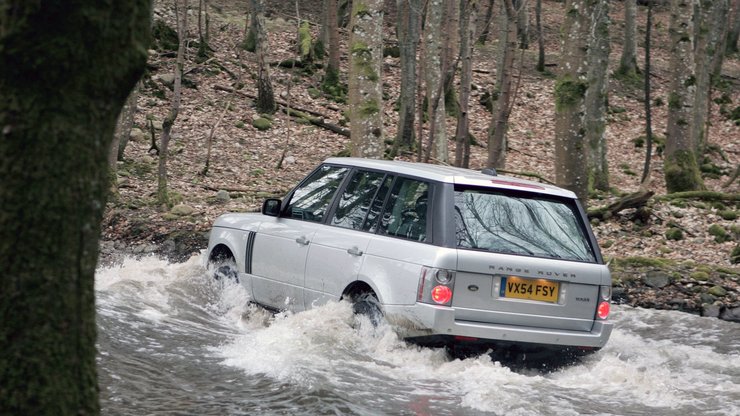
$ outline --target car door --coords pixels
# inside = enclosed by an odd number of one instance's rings
[[[357,278],[372,234],[368,232],[370,222],[374,221],[382,207],[382,203],[389,189],[392,177],[382,172],[358,170],[352,174],[338,200],[327,225],[317,231],[310,246],[306,265],[305,296],[306,308],[318,306],[330,300],[338,300],[346,287]],[[367,222],[368,226],[363,230]]]
[[[321,227],[336,192],[349,170],[345,167],[322,165],[309,175],[290,195],[279,217],[269,217],[261,225],[252,250],[253,300],[273,309],[299,311],[304,309],[304,284],[306,261],[311,243],[317,231]]]

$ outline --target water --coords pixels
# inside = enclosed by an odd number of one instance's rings
[[[740,415],[740,325],[683,313],[616,307],[613,313],[617,326],[607,347],[578,364],[547,373],[530,370],[513,371],[486,356],[463,360],[448,358],[443,350],[407,346],[384,324],[376,328],[354,317],[348,303],[333,303],[304,313],[272,315],[247,305],[248,295],[239,285],[224,285],[208,278],[199,255],[182,264],[171,264],[154,258],[126,259],[121,266],[99,269],[96,278],[98,321],[99,377],[103,415],[315,415],[319,414],[376,415]]]

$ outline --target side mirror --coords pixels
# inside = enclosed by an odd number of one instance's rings
[[[280,213],[281,207],[281,200],[276,198],[269,198],[264,201],[262,208],[262,214],[269,216],[278,217]]]

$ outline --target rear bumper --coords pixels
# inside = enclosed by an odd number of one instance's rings
[[[488,323],[459,320],[455,319],[455,308],[419,303],[414,305],[385,305],[385,314],[389,321],[398,327],[401,336],[405,338],[413,338],[440,335],[446,335],[504,342],[600,348],[604,347],[610,336],[614,325],[607,321],[595,321],[591,331],[579,331]]]

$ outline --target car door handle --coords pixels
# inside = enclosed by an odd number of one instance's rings
[[[301,236],[295,240],[298,244],[303,245],[308,245],[310,241],[304,236]]]
[[[356,247],[352,247],[348,249],[347,252],[348,253],[355,256],[361,256],[363,255],[363,251]]]

